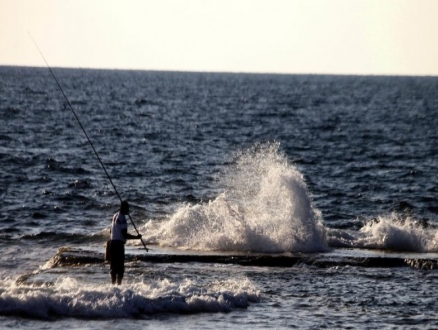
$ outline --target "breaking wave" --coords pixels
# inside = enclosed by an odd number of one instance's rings
[[[280,151],[278,142],[256,146],[246,151],[240,152],[235,158],[231,167],[222,175],[221,182],[225,188],[221,194],[209,202],[182,206],[164,222],[158,223],[148,222],[146,226],[147,240],[165,246],[199,250],[244,251],[277,253],[286,252],[310,252],[325,251],[327,247],[321,212],[312,205],[312,198],[302,175],[294,165],[288,163],[286,156]]]
[[[400,215],[396,213],[377,217],[377,219],[367,221],[363,227],[358,231],[330,230],[328,235],[329,239],[329,245],[332,247],[345,247],[358,248],[377,249],[406,252],[438,252],[438,229],[427,226],[412,217]]]
[[[17,286],[5,280],[0,288],[0,315],[16,315],[45,320],[62,317],[77,317],[95,319],[129,318],[160,313],[182,313],[227,312],[237,308],[247,308],[250,303],[259,301],[259,292],[248,279],[231,279],[224,281],[215,281],[206,286],[202,286],[192,280],[184,279],[177,284],[166,279],[117,287],[109,285],[81,284],[75,279],[67,277],[61,279],[51,287],[44,286],[38,287],[21,285]]]

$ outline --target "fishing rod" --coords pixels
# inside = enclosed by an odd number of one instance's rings
[[[122,199],[115,186],[112,180],[96,150],[94,146],[84,128],[78,116],[72,106],[64,91],[59,82],[45,58],[43,54],[31,34],[28,32],[30,37],[38,50],[44,61],[52,76],[56,82],[58,87],[60,90],[79,125],[87,139],[99,162],[102,167],[114,190],[121,203]],[[140,234],[134,222],[129,213],[128,216],[134,228],[138,235]],[[145,244],[142,238],[140,238],[141,241],[147,253],[148,249]]]

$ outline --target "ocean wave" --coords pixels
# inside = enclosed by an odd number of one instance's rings
[[[376,249],[405,252],[419,252],[423,253],[430,252],[438,252],[438,229],[430,226],[427,226],[422,222],[415,219],[410,216],[402,215],[394,212],[387,215],[380,216],[375,219],[366,221],[365,225],[358,231],[354,231],[331,229],[328,233],[328,238],[329,246],[334,247],[346,247],[357,248]]]
[[[93,242],[102,242],[106,238],[108,234],[104,231],[97,233],[93,234],[83,233],[85,234],[77,233],[72,233],[52,231],[43,231],[21,235],[19,238],[24,240],[35,241],[45,241],[50,240],[51,243],[58,242],[64,242],[68,243],[77,244]]]
[[[146,226],[146,240],[161,245],[196,250],[243,251],[260,252],[318,252],[326,250],[325,232],[320,211],[313,206],[312,198],[302,175],[294,165],[288,163],[285,155],[279,151],[279,143],[267,143],[238,154],[233,165],[222,178],[225,191],[209,202],[183,205],[166,221],[158,223],[148,222]]]
[[[76,317],[93,319],[135,318],[140,316],[162,313],[204,313],[227,312],[237,308],[247,308],[249,304],[258,302],[260,298],[259,291],[248,278],[230,279],[222,281],[214,281],[206,285],[201,285],[194,280],[184,279],[178,282],[172,282],[167,279],[161,280],[156,280],[146,283],[138,283],[117,287],[109,285],[83,284],[70,277],[63,277],[51,286],[43,286],[39,287],[22,285],[17,286],[11,281],[4,281],[0,288],[0,315],[13,315],[45,320],[67,317]]]

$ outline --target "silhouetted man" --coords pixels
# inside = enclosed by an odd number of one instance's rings
[[[127,201],[121,201],[120,211],[113,216],[111,227],[110,260],[110,271],[112,284],[118,283],[116,284],[121,285],[124,274],[124,268],[125,250],[124,246],[127,239],[141,239],[142,235],[132,235],[127,232],[127,222],[125,216],[129,214],[129,205]]]

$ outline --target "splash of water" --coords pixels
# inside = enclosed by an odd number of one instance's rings
[[[15,315],[44,320],[62,317],[76,317],[96,319],[128,318],[161,313],[197,313],[228,312],[237,308],[246,308],[251,303],[259,302],[260,292],[248,278],[238,278],[225,281],[214,281],[206,286],[202,285],[194,280],[182,279],[178,282],[172,282],[167,279],[151,281],[147,283],[137,283],[118,287],[93,283],[84,284],[71,277],[61,277],[51,286],[34,286],[22,285],[16,286],[13,281],[3,281],[0,285],[0,315]]]
[[[359,248],[378,249],[407,252],[438,252],[438,230],[435,228],[426,227],[410,216],[405,216],[395,213],[380,216],[373,220],[367,221],[365,225],[357,232],[338,231],[334,230],[329,233],[329,244],[333,247],[346,247]]]
[[[154,241],[161,245],[187,249],[232,251],[273,252],[313,252],[326,250],[325,230],[322,224],[321,214],[312,204],[312,200],[303,176],[294,165],[288,163],[286,156],[280,152],[278,142],[256,146],[236,155],[233,166],[227,169],[222,178],[222,183],[225,187],[224,192],[209,202],[182,206],[167,221],[157,224],[151,222],[147,223],[148,241]]]

